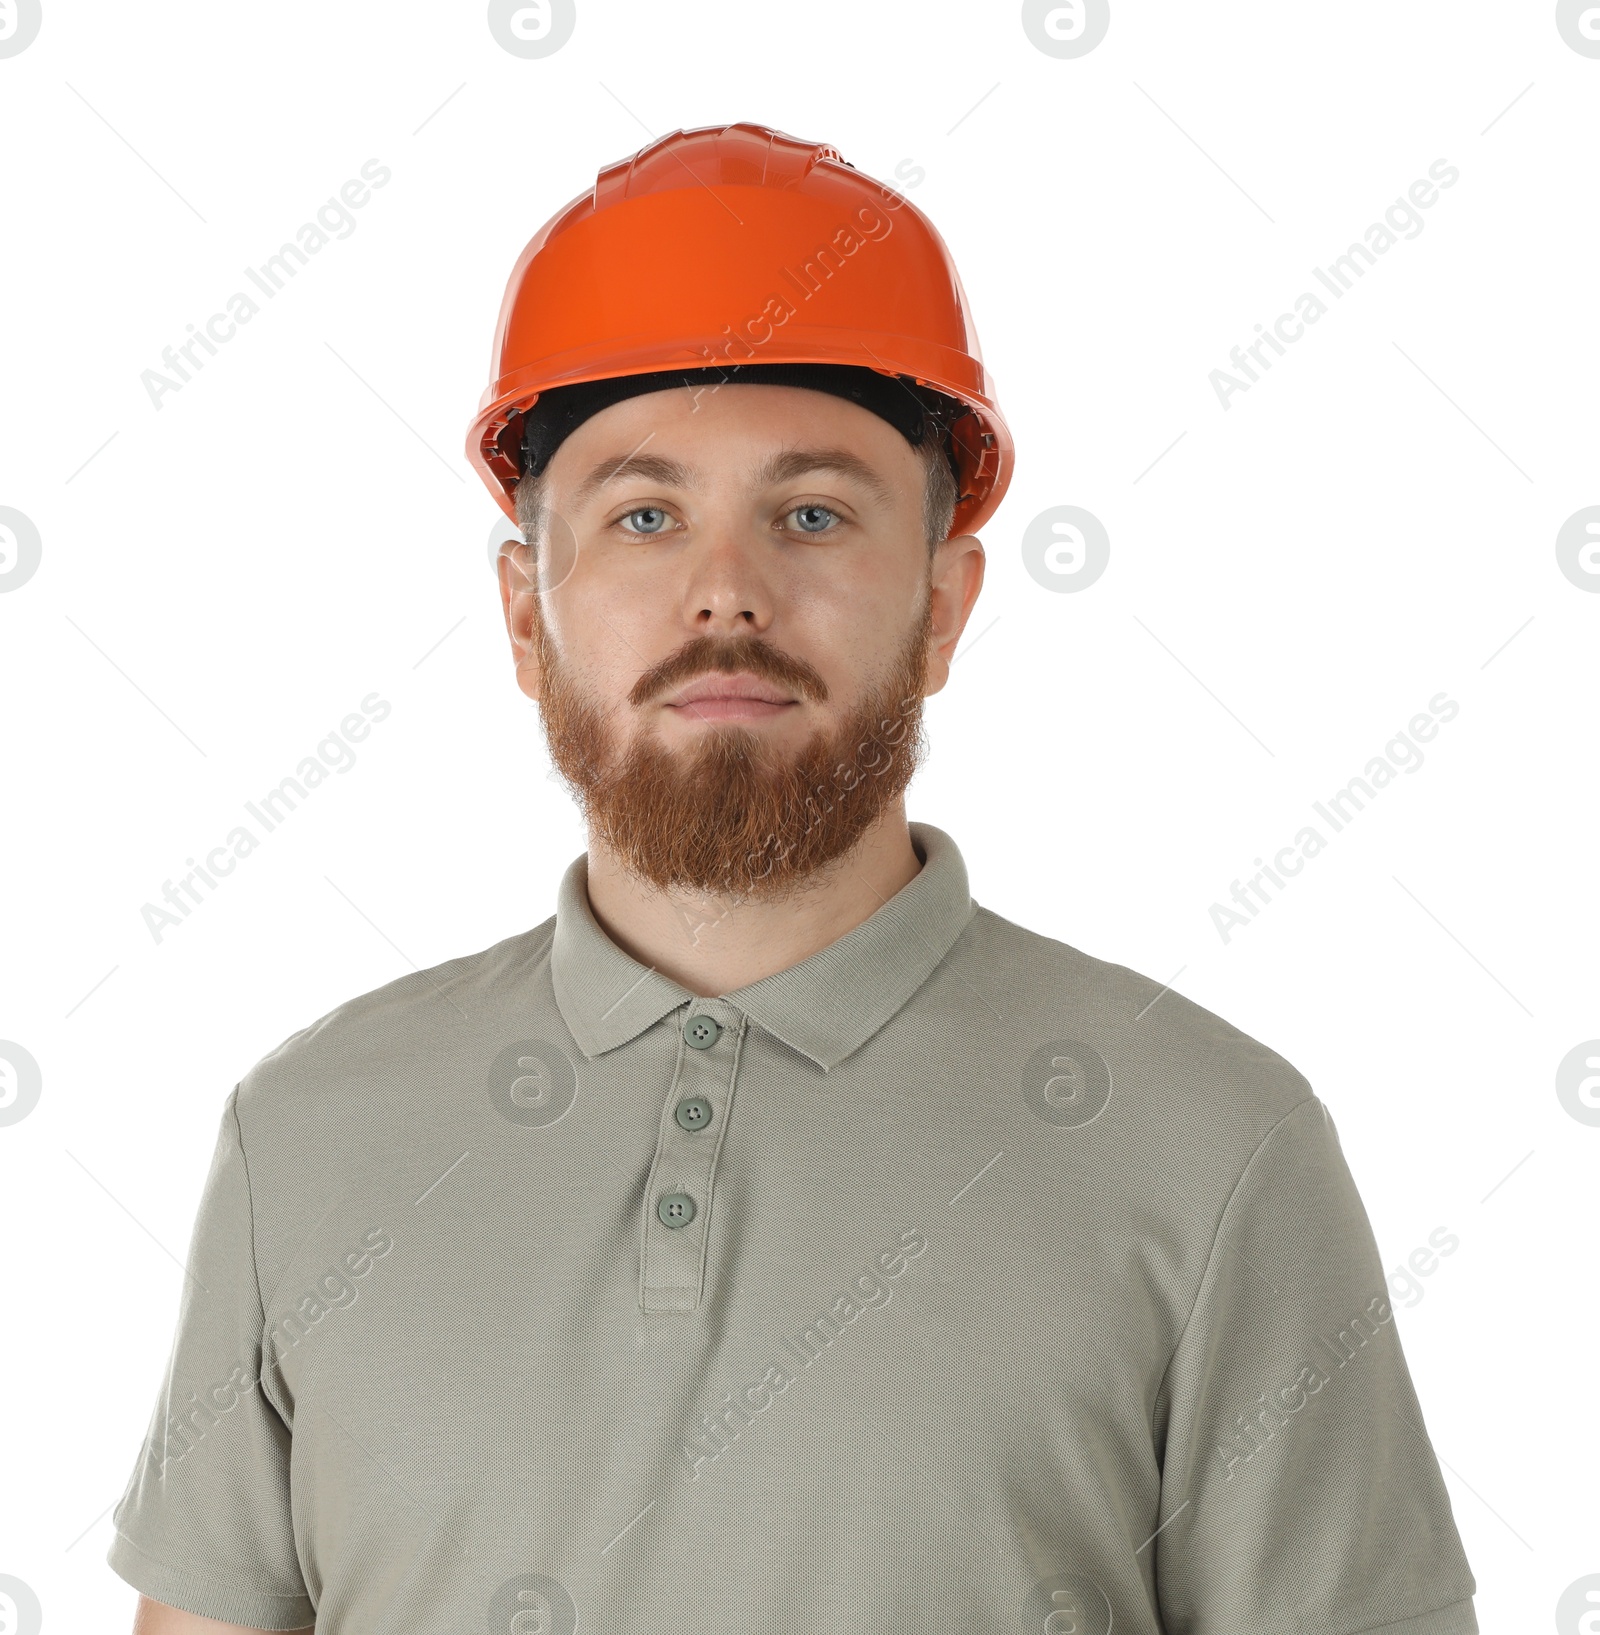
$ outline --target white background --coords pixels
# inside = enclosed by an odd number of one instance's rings
[[[135,1598],[103,1559],[167,1358],[189,1230],[226,1093],[261,1054],[350,996],[543,921],[584,836],[513,676],[486,547],[499,514],[462,455],[507,274],[527,238],[606,166],[670,130],[750,119],[829,144],[926,210],[954,251],[1018,451],[1015,483],[984,535],[989,575],[948,688],[928,706],[931,753],[907,808],[957,838],[981,905],[1174,987],[1288,1057],[1330,1107],[1390,1269],[1447,1227],[1460,1247],[1396,1302],[1399,1328],[1474,1574],[1484,1632],[1549,1628],[1564,1589],[1598,1571],[1595,1210],[1600,1134],[1556,1096],[1559,1061],[1599,1032],[1595,661],[1600,602],[1558,569],[1556,531],[1599,497],[1595,321],[1598,59],[1564,42],[1551,4],[1115,4],[1105,41],[1075,60],[1038,50],[1013,6],[581,4],[571,41],[547,59],[515,58],[492,38],[481,7],[46,4],[37,40],[0,64],[0,503],[31,518],[43,544],[39,571],[0,599],[4,777],[0,1030],[41,1064],[40,1104],[0,1134],[0,1229],[6,1249],[0,1569],[31,1584],[53,1630],[126,1628]],[[333,776],[179,927],[155,941],[140,914],[374,691],[393,706],[347,773]],[[355,221],[157,410],[141,378],[372,158],[393,172]],[[1443,691],[1460,712],[1279,896],[1224,942],[1210,913]],[[1028,575],[1020,543],[1030,520],[1064,503],[1091,510],[1110,533],[1110,566],[1093,586],[1058,595]],[[1460,178],[1340,301],[1313,280],[1441,158]],[[1329,313],[1225,410],[1207,377],[1311,288]]]

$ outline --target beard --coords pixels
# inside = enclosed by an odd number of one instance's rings
[[[821,871],[847,854],[905,790],[927,751],[922,719],[926,658],[932,630],[931,596],[925,592],[919,614],[881,678],[867,689],[831,732],[820,727],[798,751],[779,749],[763,731],[732,722],[704,721],[690,746],[661,744],[653,729],[636,731],[624,747],[605,711],[593,703],[554,651],[534,597],[533,630],[541,676],[539,707],[550,753],[557,772],[580,806],[593,840],[607,848],[633,879],[662,891],[689,891],[739,902],[777,902],[822,882]],[[804,697],[826,699],[827,687],[815,670],[749,634],[733,638],[697,637],[638,680],[627,701],[635,709],[708,671],[749,672]]]

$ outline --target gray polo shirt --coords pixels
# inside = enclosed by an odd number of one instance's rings
[[[152,1598],[222,1621],[330,1635],[572,1635],[573,1631],[813,1632],[1034,1631],[1055,1635],[1475,1635],[1474,1583],[1411,1383],[1375,1242],[1327,1109],[1285,1059],[1175,992],[978,907],[951,837],[913,822],[922,871],[865,922],[801,964],[716,998],[697,997],[619,950],[591,916],[582,855],[565,872],[554,917],[531,930],[352,999],[270,1052],[229,1094],[193,1237],[173,1351],[145,1447],[115,1514],[109,1565]]]

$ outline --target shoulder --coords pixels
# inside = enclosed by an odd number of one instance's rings
[[[964,933],[971,970],[979,972],[1024,1057],[1053,1042],[1080,1043],[1103,1060],[1113,1101],[1154,1146],[1172,1145],[1210,1156],[1236,1171],[1280,1120],[1315,1098],[1310,1081],[1284,1055],[1159,979],[1022,926],[979,905]]]
[[[287,1037],[252,1066],[237,1086],[237,1110],[247,1142],[252,1124],[307,1098],[320,1103],[342,1090],[387,1080],[412,1078],[431,1060],[447,1055],[486,1020],[548,989],[539,979],[546,966],[556,918],[481,949],[411,972],[345,1001]]]

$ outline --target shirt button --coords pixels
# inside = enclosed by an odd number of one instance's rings
[[[685,1040],[691,1047],[701,1050],[705,1050],[714,1044],[720,1035],[721,1027],[713,1017],[700,1015],[690,1019],[685,1028]]]
[[[657,1207],[658,1218],[669,1228],[683,1227],[693,1220],[697,1210],[694,1201],[688,1194],[674,1193],[662,1196]]]
[[[713,1108],[707,1098],[698,1095],[682,1099],[673,1111],[677,1124],[686,1130],[697,1131],[708,1128],[713,1116]]]

